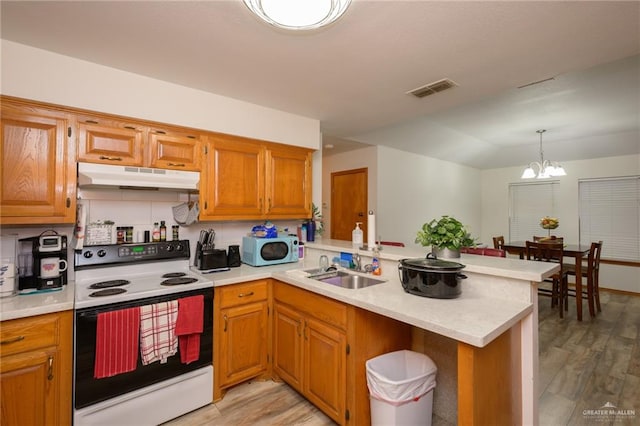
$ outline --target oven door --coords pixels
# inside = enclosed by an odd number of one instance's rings
[[[75,372],[74,407],[78,409],[164,381],[204,367],[212,365],[213,355],[213,288],[206,288],[161,296],[81,309],[77,310],[75,314],[75,334],[74,338],[75,354]],[[143,366],[139,356],[136,370],[110,377],[98,379],[94,379],[94,364],[95,360],[97,317],[99,313],[169,301],[200,294],[204,295],[204,322],[203,332],[200,339],[200,355],[198,360],[188,364],[181,363],[179,353],[168,358],[167,363],[156,362]]]

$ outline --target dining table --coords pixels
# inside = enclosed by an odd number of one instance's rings
[[[564,256],[574,258],[575,262],[575,294],[577,302],[576,310],[577,312],[577,320],[582,322],[582,259],[588,256],[590,249],[590,244],[563,244],[563,252]],[[510,254],[514,255],[518,255],[521,259],[525,259],[526,251],[526,241],[512,241],[508,242],[505,242],[502,248]],[[590,315],[595,316],[595,310],[592,299],[588,299]]]

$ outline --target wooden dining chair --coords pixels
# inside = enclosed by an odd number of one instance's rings
[[[493,237],[493,241],[494,249],[500,249],[502,250],[505,243],[504,236],[500,235],[502,236],[499,236]]]
[[[600,258],[602,246],[602,240],[597,242],[592,242],[590,248],[587,260],[587,268],[581,267],[581,275],[586,278],[587,281],[586,290],[583,290],[583,294],[586,294],[589,305],[590,315],[595,318],[594,301],[598,312],[602,312],[599,297],[599,274]],[[566,265],[568,274],[575,276],[576,272],[575,265]],[[567,295],[575,297],[575,289],[568,291]]]
[[[558,263],[561,269],[548,279],[552,284],[551,290],[543,288],[538,289],[539,294],[551,296],[551,307],[558,305],[560,318],[563,318],[564,304],[567,300],[568,278],[568,274],[563,262],[564,252],[562,243],[553,243],[526,241],[526,259],[529,260]]]

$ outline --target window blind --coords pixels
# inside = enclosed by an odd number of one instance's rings
[[[558,181],[548,181],[544,182],[509,184],[510,207],[509,218],[509,241],[521,241],[532,240],[534,235],[539,236],[544,236],[549,233],[540,227],[540,219],[545,216],[549,216],[556,217],[556,196]],[[560,217],[560,226],[562,226],[562,220]]]
[[[589,244],[594,241],[603,240],[602,258],[632,261],[640,261],[640,176],[590,180],[579,180],[579,236],[581,244]]]

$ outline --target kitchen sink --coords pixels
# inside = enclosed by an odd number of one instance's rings
[[[377,279],[362,275],[354,274],[343,271],[337,271],[328,271],[324,272],[318,271],[308,271],[311,273],[308,277],[318,281],[345,288],[352,289],[359,289],[386,282],[385,280]]]

